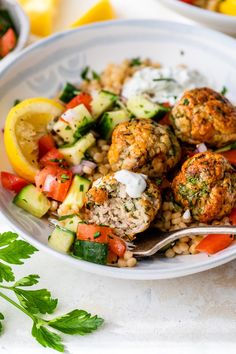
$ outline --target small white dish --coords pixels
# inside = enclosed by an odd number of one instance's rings
[[[0,8],[3,8],[9,11],[15,26],[18,34],[18,38],[16,47],[7,56],[0,60],[0,67],[2,67],[2,65],[6,65],[7,60],[11,60],[14,56],[17,53],[24,48],[27,42],[29,36],[30,30],[29,20],[27,15],[25,13],[21,6],[14,0],[1,0],[0,3]]]
[[[234,98],[236,93],[236,65],[236,41],[231,38],[217,32],[199,27],[194,27],[178,23],[154,20],[127,20],[125,21],[110,21],[56,34],[25,49],[0,72],[0,112],[0,128],[3,129],[6,116],[15,99],[23,99],[36,96],[54,97],[59,88],[67,81],[74,83],[79,82],[81,70],[88,65],[98,72],[111,62],[120,62],[126,58],[148,57],[167,66],[175,66],[179,64],[186,64],[189,68],[196,69],[206,75],[216,88],[228,87],[229,98]],[[157,257],[140,262],[136,268],[118,268],[99,265],[76,259],[68,255],[58,253],[48,246],[47,240],[51,230],[46,220],[37,219],[12,204],[12,196],[9,192],[0,189],[0,210],[2,215],[19,234],[29,242],[57,257],[59,262],[68,261],[72,266],[90,272],[117,278],[130,279],[157,279],[172,278],[195,273],[212,268],[230,261],[236,258],[236,244],[211,257],[204,254],[200,254],[192,256],[179,256],[172,259]],[[0,141],[0,170],[11,171],[1,136]]]
[[[211,28],[225,33],[231,35],[236,36],[236,16],[231,16],[211,11],[187,4],[178,0],[158,0],[161,4],[182,15],[202,24]]]

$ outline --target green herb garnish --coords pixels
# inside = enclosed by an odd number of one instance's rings
[[[183,105],[189,105],[189,101],[186,97],[183,101]]]
[[[69,180],[70,178],[68,175],[64,174],[62,174],[61,177],[62,180]]]
[[[97,72],[93,71],[92,72],[92,76],[93,80],[100,80],[100,76]]]
[[[140,66],[142,63],[140,57],[136,57],[136,58],[131,59],[130,63],[130,67],[136,66]]]
[[[90,78],[89,80],[88,75],[90,68],[91,67],[87,66],[82,70],[81,75],[81,77],[83,80],[90,81]]]
[[[15,99],[14,104],[13,102],[13,107],[14,107],[20,103],[22,101],[19,99]]]
[[[95,239],[101,236],[101,232],[98,231],[94,233],[94,239]]]
[[[176,82],[176,80],[172,78],[156,78],[158,79],[153,79],[153,81],[159,82],[160,81],[175,82]]]
[[[223,86],[222,91],[221,89],[221,93],[224,97],[228,91],[227,87]]]
[[[53,298],[47,289],[36,289],[30,290],[27,288],[38,283],[40,278],[39,275],[31,274],[15,281],[15,276],[10,265],[14,264],[19,265],[23,264],[25,259],[29,258],[38,250],[26,242],[18,239],[18,235],[12,232],[0,233],[0,259],[4,262],[0,262],[0,297],[28,316],[33,322],[31,334],[42,346],[51,348],[60,352],[64,352],[65,348],[61,337],[58,332],[70,335],[83,335],[91,333],[100,327],[104,323],[103,319],[96,316],[91,316],[91,314],[83,310],[76,309],[58,317],[43,319],[41,314],[52,314],[57,306],[58,300]],[[3,328],[4,315],[0,312],[0,334]],[[14,293],[17,299],[17,301],[6,295],[5,291]],[[9,287],[5,282],[13,282]]]
[[[85,191],[84,190],[84,185],[81,184],[80,187],[79,187],[81,192]]]
[[[162,178],[156,178],[155,181],[158,186],[162,184]]]

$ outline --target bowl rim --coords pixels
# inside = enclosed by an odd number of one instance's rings
[[[236,50],[236,40],[229,35],[210,28],[201,26],[194,24],[189,24],[167,20],[155,19],[151,19],[148,18],[144,19],[118,19],[94,23],[81,26],[81,27],[63,30],[53,34],[24,48],[19,52],[15,53],[14,60],[9,61],[4,67],[0,68],[0,87],[1,85],[1,79],[11,68],[18,61],[20,61],[35,49],[40,48],[46,46],[52,42],[56,41],[61,38],[68,36],[72,33],[78,33],[90,30],[115,26],[132,25],[150,25],[159,25],[160,28],[164,25],[175,28],[181,28],[187,31],[195,32],[199,32],[198,35],[210,35],[218,40],[219,40],[221,36],[222,43],[226,44],[233,49],[234,46]],[[177,1],[175,0],[169,0],[172,1]],[[11,1],[13,0],[6,0]],[[167,0],[160,0],[165,1]]]
[[[223,22],[229,24],[235,25],[235,20],[236,22],[235,16],[233,16],[213,11],[207,10],[209,9],[204,9],[196,6],[185,3],[178,0],[160,0],[163,4],[166,3],[170,4],[173,9],[173,7],[180,9],[193,11],[200,16],[204,17],[206,19],[210,19]]]
[[[7,223],[27,241],[36,247],[45,251],[72,264],[85,271],[105,276],[123,279],[148,280],[164,279],[175,278],[204,271],[226,263],[236,258],[236,251],[235,247],[229,248],[226,254],[222,254],[210,257],[205,260],[194,263],[185,264],[181,267],[176,269],[161,269],[160,271],[156,269],[124,269],[99,265],[76,259],[69,255],[60,253],[52,249],[47,245],[40,242],[25,232],[21,226],[15,222],[13,218],[9,217],[5,209],[1,208],[0,213]],[[80,28],[66,30],[55,34],[26,48],[21,52],[17,54],[14,61],[10,61],[4,68],[0,70],[0,80],[11,71],[13,66],[18,66],[28,55],[36,49],[49,45],[50,43],[71,35],[71,33],[81,33],[88,30],[95,30],[99,28],[104,28],[116,26],[123,26],[128,25],[132,26],[136,25],[146,27],[148,22],[149,27],[156,24],[159,27],[180,28],[187,31],[191,28],[193,34],[206,34],[216,38],[218,42],[222,41],[233,50],[236,46],[236,41],[232,38],[226,35],[210,29],[175,22],[159,20],[140,20],[135,19],[133,20],[116,20],[87,25]]]

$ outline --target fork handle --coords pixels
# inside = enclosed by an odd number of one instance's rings
[[[138,242],[133,252],[134,256],[145,257],[152,256],[157,252],[164,247],[180,238],[185,236],[196,235],[219,234],[232,234],[236,235],[236,226],[206,226],[202,227],[194,227],[182,229],[176,231],[164,232],[160,233],[157,229],[151,229],[151,235],[146,235],[144,242]]]

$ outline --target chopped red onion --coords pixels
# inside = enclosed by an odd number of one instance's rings
[[[82,175],[83,173],[83,167],[86,166],[92,169],[92,170],[96,168],[97,166],[97,164],[91,161],[87,160],[82,160],[80,164],[76,165],[71,167],[70,170],[71,170],[73,174],[77,174]]]
[[[70,169],[74,175],[75,174],[82,175],[83,173],[83,165],[81,164],[77,164],[79,165],[72,166]]]
[[[195,147],[198,148],[196,150],[200,153],[206,152],[208,150],[205,144],[203,143],[199,144]]]
[[[97,166],[97,164],[89,160],[84,160],[80,163],[84,166],[86,166],[92,168],[90,169],[95,169]]]

